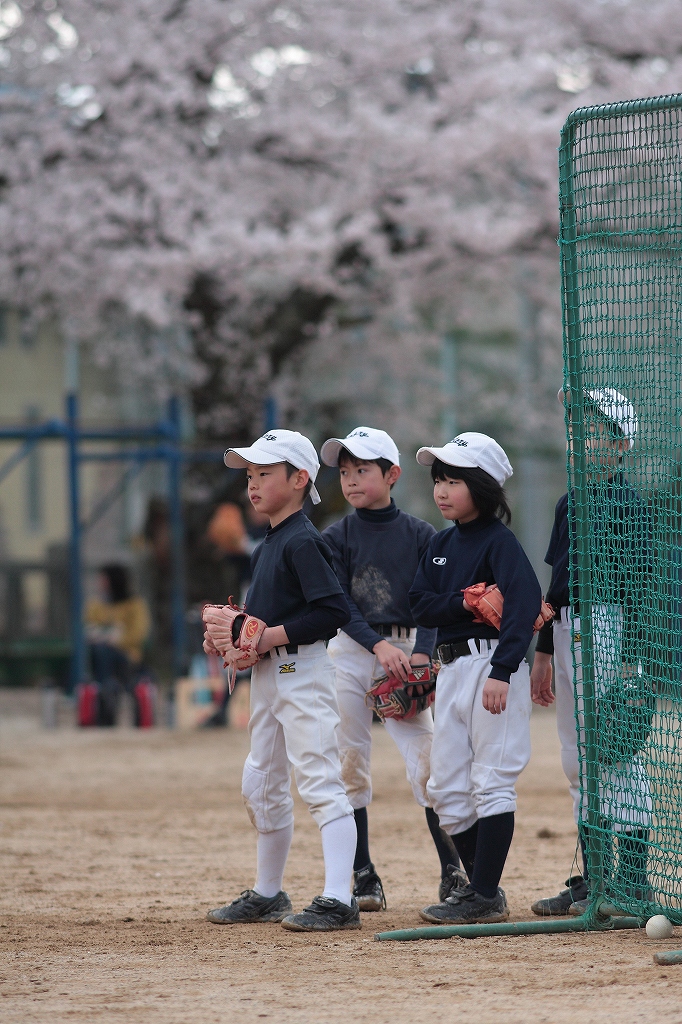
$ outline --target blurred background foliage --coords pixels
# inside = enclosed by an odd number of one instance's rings
[[[516,528],[540,573],[554,502],[565,487],[563,421],[556,394],[562,375],[556,157],[560,127],[569,111],[580,105],[679,91],[682,80],[682,8],[677,0],[545,0],[339,0],[331,5],[304,0],[0,0],[0,300],[4,305],[0,338],[0,416],[7,423],[60,414],[65,387],[77,387],[87,421],[126,423],[156,416],[170,393],[182,395],[187,443],[217,447],[248,441],[268,423],[303,429],[318,443],[363,422],[390,430],[403,453],[404,475],[395,495],[408,510],[437,522],[428,481],[412,460],[418,445],[446,441],[459,429],[492,432],[508,448],[515,470],[510,486]],[[6,482],[0,495],[0,558],[41,559],[66,536],[64,478],[59,446],[43,445],[34,462]],[[87,540],[90,561],[144,548],[164,494],[163,474],[151,466],[135,480]],[[193,467],[184,480],[188,517],[198,538],[218,501],[241,494],[241,483],[215,464]],[[86,514],[114,470],[90,467],[83,486]],[[331,474],[325,474],[320,523],[344,512]]]

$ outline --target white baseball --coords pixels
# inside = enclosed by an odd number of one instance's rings
[[[647,937],[654,939],[666,939],[671,937],[673,933],[673,924],[663,915],[659,914],[652,917],[647,921],[646,928]]]

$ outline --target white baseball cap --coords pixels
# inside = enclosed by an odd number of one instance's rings
[[[333,438],[326,441],[323,445],[321,451],[322,461],[329,466],[337,466],[341,450],[345,449],[357,458],[364,461],[369,461],[381,458],[389,460],[392,465],[400,465],[400,456],[397,446],[388,433],[382,430],[364,426],[359,426],[352,431],[344,438]]]
[[[622,432],[628,443],[628,449],[632,448],[638,429],[638,419],[633,406],[626,397],[613,388],[601,388],[592,390],[585,389],[584,393],[607,419],[616,424]],[[566,397],[566,402],[570,407],[570,392],[560,388],[557,395],[559,401],[563,404]]]
[[[288,462],[296,468],[307,471],[313,484],[310,493],[310,498],[314,504],[319,504],[321,500],[319,493],[314,485],[320,466],[315,447],[309,439],[299,432],[284,429],[269,430],[249,447],[228,449],[224,455],[225,465],[231,468],[244,468],[247,464],[266,465]]]
[[[416,458],[421,465],[432,465],[437,459],[452,467],[470,468],[480,468],[490,475],[501,487],[514,472],[503,448],[492,438],[479,432],[465,432],[458,435],[443,447],[423,447],[418,450]]]

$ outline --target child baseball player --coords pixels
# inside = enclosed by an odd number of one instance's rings
[[[339,720],[333,667],[325,644],[350,618],[347,602],[334,571],[331,551],[301,509],[308,493],[315,504],[320,501],[314,482],[320,466],[312,443],[298,432],[278,429],[267,432],[250,447],[230,449],[225,454],[226,466],[246,469],[249,499],[255,509],[269,516],[270,528],[252,557],[252,576],[246,599],[247,616],[232,613],[231,636],[237,647],[259,636],[251,683],[250,751],[243,771],[242,792],[249,815],[258,833],[256,883],[229,904],[210,912],[207,919],[218,924],[281,921],[284,928],[299,931],[325,931],[361,928],[358,906],[350,891],[357,835],[353,812],[342,782],[337,737]],[[293,802],[289,787],[292,766],[298,791],[320,828],[325,869],[325,890],[302,913],[293,914],[290,898],[283,890],[283,876],[293,833]],[[233,646],[220,640],[220,609],[205,615],[208,645],[215,644],[221,653]]]
[[[408,597],[417,623],[437,630],[437,650],[441,665],[436,693],[435,721],[427,795],[444,829],[451,834],[471,884],[454,891],[444,901],[420,911],[423,919],[436,924],[498,922],[510,916],[505,895],[499,883],[513,835],[516,804],[515,782],[530,758],[530,692],[528,667],[524,659],[542,603],[538,580],[521,546],[502,520],[512,518],[502,487],[513,471],[505,452],[495,440],[484,434],[466,431],[442,447],[422,447],[417,454],[418,463],[431,466],[435,501],[444,518],[454,525],[434,535],[422,560]],[[465,589],[478,583],[497,584],[504,600],[499,630],[479,619],[462,593]]]
[[[629,650],[639,630],[633,616],[636,603],[628,589],[623,570],[624,563],[644,568],[650,554],[646,510],[640,496],[630,487],[619,466],[623,456],[632,446],[639,424],[632,404],[614,388],[588,390],[586,453],[590,475],[596,488],[606,484],[603,496],[604,529],[618,538],[618,551],[599,576],[610,582],[609,595],[596,580],[592,619],[596,697],[598,702],[620,675],[642,673],[637,651]],[[579,607],[569,589],[569,505],[567,493],[557,502],[553,528],[545,561],[552,566],[551,586],[546,598],[557,614],[540,630],[531,677],[532,699],[544,707],[556,699],[557,728],[561,745],[562,766],[568,780],[576,824],[580,814],[580,776],[576,714],[576,694],[579,720],[582,727]],[[640,758],[636,755],[602,770],[600,782],[601,809],[605,827],[618,833],[618,863],[615,880],[637,899],[648,899],[647,854],[652,805],[649,780]],[[540,916],[582,913],[587,905],[588,889],[587,849],[582,841],[583,873],[570,877],[560,894],[536,901],[531,910]],[[572,633],[577,634],[575,690]],[[551,693],[553,656],[555,695]],[[564,402],[564,391],[560,390],[557,397]]]
[[[386,906],[383,887],[370,856],[367,809],[372,795],[370,765],[373,714],[364,697],[376,677],[384,672],[405,681],[412,667],[431,663],[436,636],[436,629],[416,628],[407,596],[420,560],[436,530],[431,525],[398,509],[389,492],[401,474],[399,451],[392,438],[384,431],[361,425],[344,438],[329,438],[320,450],[323,463],[339,467],[343,495],[355,511],[331,526],[322,534],[332,550],[336,572],[350,606],[351,618],[328,647],[334,664],[341,721],[339,736],[343,780],[355,815],[358,837],[354,866],[354,893],[361,911],[377,911]],[[440,859],[442,900],[457,884],[466,884],[453,843],[442,830],[426,795],[433,727],[432,711],[428,707],[412,718],[386,718],[385,726],[405,761],[407,776],[416,800],[423,808]]]

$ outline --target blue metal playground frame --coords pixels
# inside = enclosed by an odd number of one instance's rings
[[[96,429],[80,426],[78,396],[72,393],[65,397],[65,420],[52,419],[42,423],[12,427],[0,427],[0,441],[19,441],[24,443],[0,466],[0,483],[41,441],[62,439],[67,447],[67,474],[69,509],[69,553],[71,658],[70,685],[72,689],[84,680],[86,668],[86,644],[84,627],[83,552],[83,536],[120,496],[127,482],[132,479],[150,462],[165,462],[168,474],[168,497],[171,540],[171,607],[173,670],[176,679],[184,671],[186,646],[185,600],[184,531],[181,489],[184,462],[222,461],[222,451],[187,451],[182,448],[180,400],[176,397],[169,399],[165,418],[153,423],[115,428]],[[120,479],[99,501],[86,522],[81,519],[80,470],[82,464],[89,461],[130,463]],[[83,442],[102,444],[116,443],[122,447],[108,450],[81,450]]]

